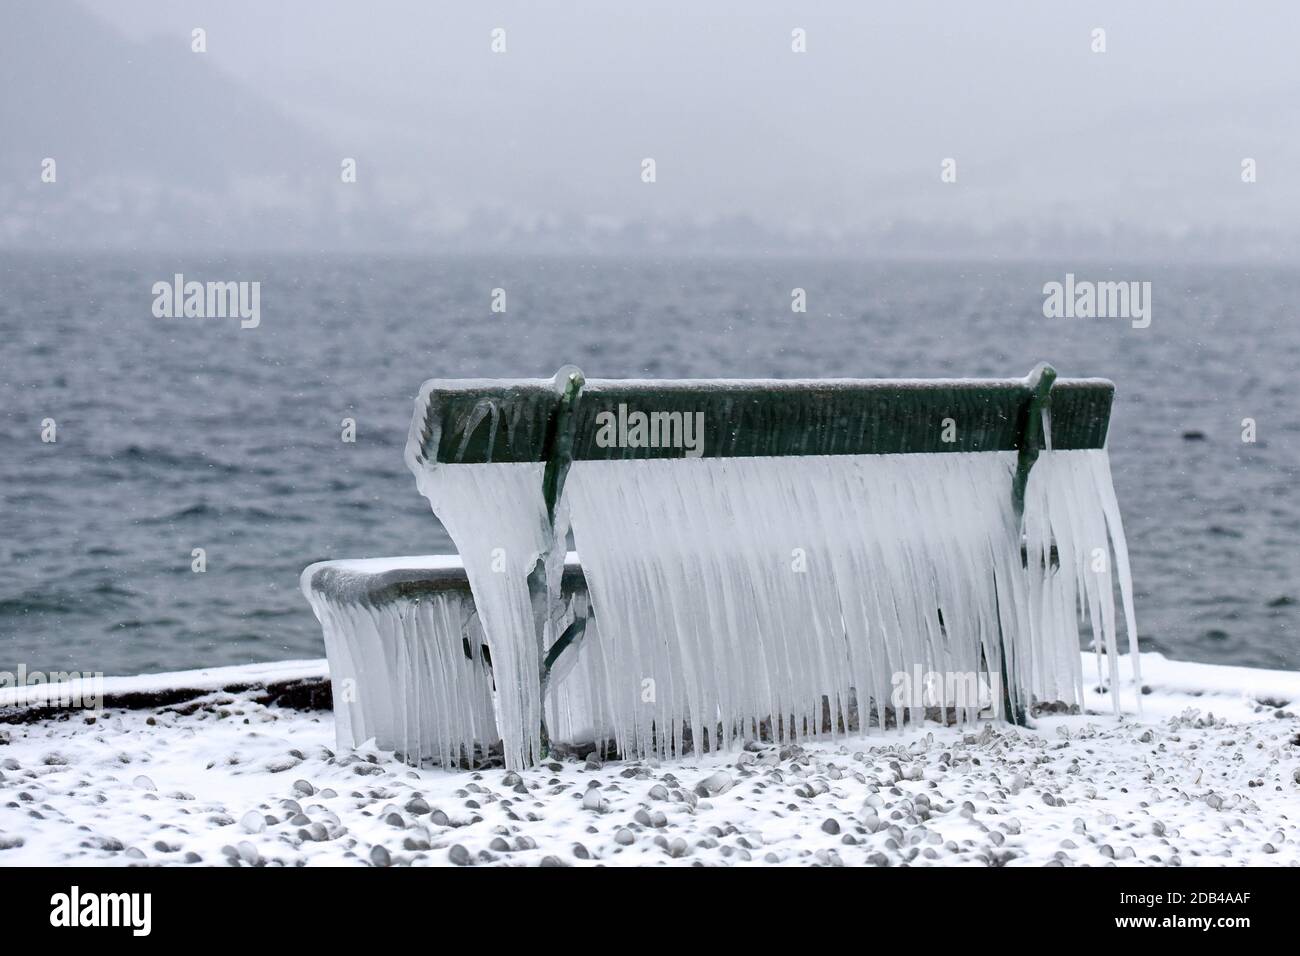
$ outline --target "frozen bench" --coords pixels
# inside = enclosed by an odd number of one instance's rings
[[[1078,621],[1084,614],[1116,674],[1115,585],[1121,588],[1129,647],[1136,645],[1126,550],[1105,449],[1114,386],[1102,379],[1061,380],[1044,364],[1023,380],[589,381],[569,366],[547,381],[427,381],[417,398],[406,460],[460,556],[329,563],[309,567],[302,583],[326,634],[342,744],[375,740],[412,758],[459,764],[498,738],[508,766],[530,766],[555,740],[587,733],[631,756],[713,748],[766,733],[781,738],[860,730],[922,715],[935,704],[968,721],[989,704],[1014,721],[1035,701],[1082,701]]]

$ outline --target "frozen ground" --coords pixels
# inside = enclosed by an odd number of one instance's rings
[[[1144,715],[1115,720],[1107,697],[1092,693],[1084,715],[1039,717],[1034,731],[985,724],[786,745],[660,764],[568,760],[520,773],[417,771],[374,751],[335,753],[331,715],[260,703],[258,690],[212,692],[191,702],[0,725],[0,865],[250,864],[255,865],[413,864],[1084,865],[1298,865],[1300,843],[1300,674],[1182,663],[1143,654]],[[144,693],[178,686],[208,688],[324,675],[324,661],[108,681],[108,693]],[[15,702],[17,691],[0,691],[0,707]]]

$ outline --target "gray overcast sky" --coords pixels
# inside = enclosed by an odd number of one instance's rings
[[[47,156],[48,140],[14,115],[41,110],[78,126],[77,98],[97,118],[146,109],[116,88],[151,98],[166,85],[168,111],[222,130],[192,160],[180,152],[162,171],[94,160],[112,138],[136,138],[119,152],[158,155],[149,137],[181,137],[156,122],[138,131],[124,122],[90,143],[60,132],[84,175],[109,191],[118,179],[175,193],[181,168],[209,163],[235,179],[216,186],[201,177],[183,184],[210,217],[250,215],[269,202],[317,233],[339,215],[361,236],[407,243],[533,238],[560,248],[631,227],[666,238],[739,220],[742,232],[824,244],[887,243],[890,235],[943,252],[954,236],[1001,236],[1027,252],[1069,251],[1077,242],[1100,249],[1120,235],[1132,243],[1195,240],[1211,252],[1256,254],[1299,245],[1300,73],[1294,48],[1300,17],[1293,3],[822,2],[480,3],[140,0],[79,6],[58,2],[6,4],[0,27],[29,65],[0,95],[6,127],[20,132],[4,153],[6,177],[22,176],[30,155]],[[38,74],[48,46],[77,46],[78,62],[104,60],[81,87]],[[335,188],[340,156],[357,157],[361,188],[341,198]],[[270,215],[268,241],[294,244],[291,225]],[[638,164],[647,155],[658,163],[658,183],[642,184]],[[189,53],[190,29],[207,29],[208,53]],[[104,52],[116,37],[129,42],[129,66]],[[1259,183],[1241,183],[1241,158],[1258,160]],[[958,183],[940,183],[940,161],[957,158]],[[791,29],[806,28],[808,53],[791,53]],[[492,28],[506,29],[507,54],[490,52]],[[132,86],[116,78],[122,69],[156,71]],[[10,223],[0,242],[30,238],[32,229]],[[1105,28],[1107,52],[1091,52],[1091,30]],[[233,83],[238,96],[198,86],[209,81]]]

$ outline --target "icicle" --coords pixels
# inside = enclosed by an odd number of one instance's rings
[[[837,701],[851,701],[862,721],[873,709],[881,721],[900,675],[931,672],[994,681],[999,643],[1008,649],[1012,702],[1027,707],[1032,699],[1080,702],[1078,615],[1086,613],[1106,646],[1115,647],[1110,560],[1093,572],[1094,548],[1113,544],[1116,568],[1128,568],[1121,532],[1100,488],[1110,486],[1104,451],[1043,453],[1031,476],[1026,511],[1028,566],[1023,566],[1007,487],[1016,462],[1012,453],[576,463],[568,478],[568,501],[576,544],[603,627],[615,741],[625,753],[667,752],[685,724],[698,751],[702,734],[721,730],[724,745],[748,725],[771,718],[776,733],[820,733],[823,695],[832,703],[832,730],[839,723]],[[914,720],[922,714],[905,699],[897,716]],[[1121,589],[1128,603],[1129,583],[1121,570]],[[648,701],[638,691],[648,683],[655,691]]]
[[[978,599],[989,570],[981,554],[991,533],[1006,551],[1010,525],[1008,456],[919,455],[810,458],[575,463],[567,482],[575,540],[606,638],[603,648],[611,675],[609,704],[616,743],[623,752],[677,752],[679,726],[688,726],[695,751],[720,728],[724,745],[748,723],[772,720],[774,734],[796,737],[821,732],[823,695],[832,702],[832,731],[840,720],[836,701],[852,700],[862,721],[874,704],[880,716],[894,689],[893,678],[918,661],[928,670],[978,672],[981,646],[992,660],[995,629],[979,625],[994,603]],[[986,499],[973,508],[920,479],[935,474]],[[935,548],[940,527],[956,542],[950,549]],[[992,526],[971,518],[972,510],[995,518]],[[946,550],[948,560],[937,567],[929,556]]]
[[[1040,550],[1044,556],[1054,539],[1060,556],[1060,570],[1050,577],[1055,586],[1055,605],[1050,619],[1044,622],[1044,639],[1052,640],[1051,629],[1064,626],[1073,611],[1090,622],[1099,665],[1104,648],[1114,711],[1120,713],[1118,657],[1119,652],[1114,603],[1115,569],[1123,606],[1126,632],[1137,685],[1137,708],[1141,708],[1137,633],[1132,598],[1132,583],[1125,536],[1112,484],[1108,455],[1105,449],[1042,452],[1030,476],[1026,500],[1026,529],[1031,555]],[[1056,643],[1062,654],[1074,651],[1062,636]]]
[[[923,717],[926,703],[957,708],[970,720],[980,702],[953,692],[951,680],[997,688],[1005,649],[1009,699],[1019,709],[1037,700],[1082,703],[1078,629],[1082,614],[1108,654],[1113,692],[1118,693],[1112,566],[1117,570],[1131,645],[1135,643],[1127,559],[1104,451],[1044,451],[1029,476],[1023,518],[1025,557],[1010,489],[1018,458],[1014,452],[650,460],[578,461],[572,465],[555,519],[558,530],[570,522],[603,638],[584,640],[581,689],[570,689],[545,706],[552,722],[570,732],[587,720],[597,734],[607,728],[622,754],[668,756],[731,744],[766,723],[780,740],[821,734],[826,700],[832,734],[856,711],[859,731],[893,711],[900,727]],[[417,472],[421,489],[461,550],[494,664],[497,718],[508,765],[525,766],[539,758],[542,710],[537,664],[557,632],[537,641],[527,578],[539,557],[557,550],[541,493],[542,464],[424,465]],[[933,671],[945,685],[938,700],[916,701],[917,681]]]
[[[417,483],[457,547],[465,567],[492,662],[497,720],[507,767],[528,767],[541,758],[540,665],[544,651],[535,628],[534,610],[529,589],[529,577],[541,556],[553,552],[563,556],[563,545],[557,548],[542,497],[542,463],[426,464],[417,472]]]
[[[484,421],[488,422],[486,449],[495,449],[500,431],[516,437],[540,422],[522,418],[522,405],[507,398],[483,397],[448,421],[424,415],[435,382],[426,382],[417,403],[404,455],[422,492],[460,552],[492,659],[496,711],[507,767],[527,767],[543,757],[543,660],[559,635],[555,628],[561,612],[560,585],[564,564],[567,527],[558,501],[552,511],[547,502],[546,483],[557,478],[543,461],[461,463]],[[581,372],[566,365],[548,385],[569,402],[582,386]],[[440,462],[426,450],[439,448],[447,436],[456,448],[451,464]]]

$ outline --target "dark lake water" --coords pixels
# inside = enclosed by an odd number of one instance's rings
[[[451,547],[401,460],[414,394],[427,377],[544,377],[571,361],[592,377],[855,377],[1020,376],[1044,358],[1064,376],[1103,375],[1118,385],[1109,446],[1132,557],[1141,645],[1183,659],[1300,668],[1300,397],[1300,275],[1267,269],[1066,264],[915,264],[782,260],[479,259],[100,257],[0,255],[0,669],[73,669],[124,673],[324,655],[318,626],[296,587],[300,570],[317,559],[436,552]],[[1045,319],[1042,286],[1069,271],[1081,278],[1152,281],[1153,323],[1141,330],[1120,319]],[[241,331],[238,319],[154,318],[152,284],[178,272],[191,279],[261,281],[261,325]],[[793,287],[807,290],[807,314],[790,312]],[[507,313],[490,312],[492,288],[506,289]],[[339,440],[344,417],[357,420],[356,444]],[[1257,420],[1258,442],[1241,442],[1243,418]],[[190,571],[194,548],[206,549],[207,572]],[[40,441],[46,418],[57,422],[57,443]]]

